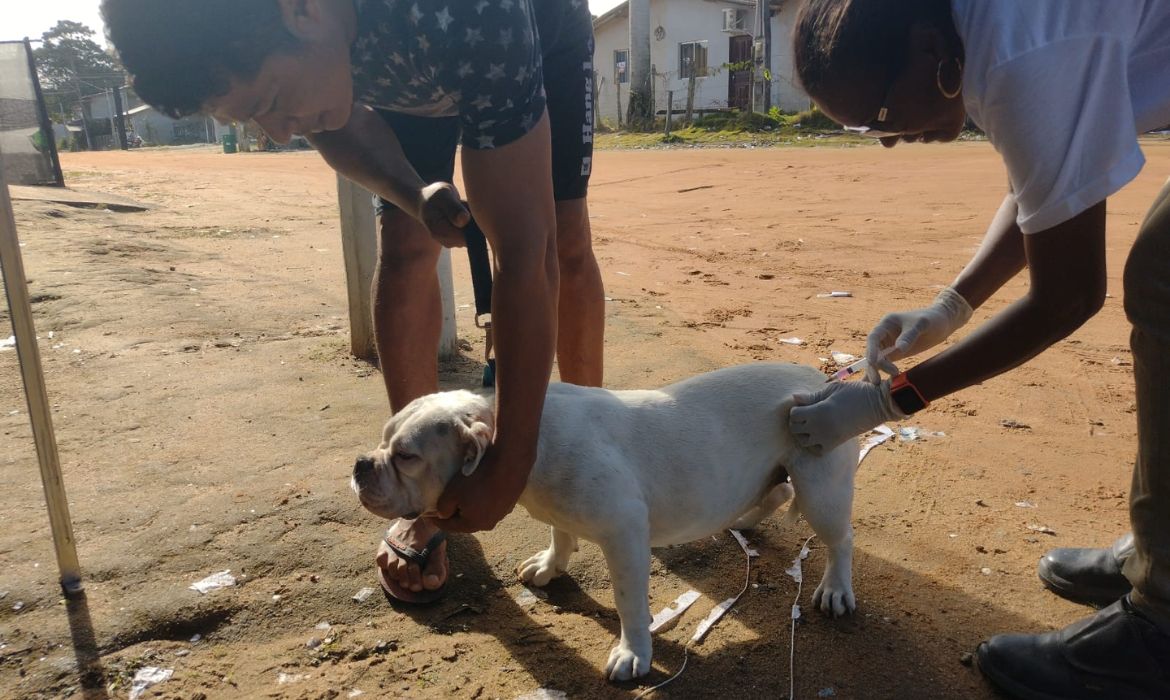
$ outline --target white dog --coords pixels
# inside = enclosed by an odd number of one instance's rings
[[[652,652],[648,593],[651,548],[693,541],[729,527],[751,528],[795,494],[789,515],[804,514],[817,536],[828,546],[828,563],[812,601],[823,611],[837,616],[853,611],[851,504],[859,451],[854,439],[818,458],[795,445],[786,427],[793,394],[822,388],[826,377],[812,368],[788,364],[754,364],[715,371],[657,390],[614,391],[563,384],[550,385],[544,407],[536,460],[520,502],[534,518],[552,526],[552,544],[517,567],[523,581],[540,587],[565,571],[579,536],[600,545],[608,564],[621,625],[621,641],[610,653],[605,673],[612,680],[629,680],[650,672]],[[459,473],[473,473],[492,438],[494,421],[491,400],[464,390],[422,396],[392,417],[385,426],[380,447],[354,465],[353,486],[362,504],[373,513],[390,519],[432,512],[445,485]]]

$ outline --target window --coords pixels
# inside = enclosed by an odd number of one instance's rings
[[[614,50],[614,77],[615,83],[629,83],[628,50]]]
[[[707,41],[695,41],[679,43],[679,67],[678,74],[680,79],[685,79],[705,77],[708,71],[707,57],[708,53]]]

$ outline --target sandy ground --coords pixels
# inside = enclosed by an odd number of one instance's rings
[[[525,601],[512,568],[546,543],[546,529],[519,510],[493,532],[453,538],[451,594],[431,608],[395,610],[379,593],[358,604],[351,596],[374,583],[371,558],[382,523],[359,507],[346,482],[353,457],[373,443],[389,410],[377,369],[348,357],[347,311],[333,176],[313,153],[226,156],[207,149],[65,155],[71,185],[135,198],[157,206],[147,213],[121,213],[30,202],[16,204],[60,450],[88,595],[68,607],[61,596],[15,352],[0,352],[0,697],[123,697],[140,666],[174,669],[173,678],[146,691],[146,698],[516,697],[545,688],[576,698],[632,697],[642,685],[608,685],[600,673],[618,629],[607,572],[597,547],[585,543],[566,576],[549,586],[547,600]],[[857,615],[829,621],[807,607],[790,644],[789,611],[798,589],[784,572],[811,531],[770,520],[750,537],[760,552],[746,597],[692,654],[685,674],[658,698],[785,697],[792,679],[798,698],[992,698],[966,654],[987,634],[1062,626],[1087,612],[1043,591],[1033,572],[1039,556],[1051,546],[1105,544],[1126,527],[1126,498],[1134,440],[1133,389],[1120,282],[1125,255],[1151,199],[1170,171],[1170,142],[1148,142],[1146,172],[1109,204],[1110,296],[1102,313],[1069,339],[1012,374],[943,400],[909,423],[929,436],[880,446],[860,469],[855,507]],[[831,350],[860,354],[866,332],[887,311],[926,304],[966,263],[1004,192],[1005,175],[988,144],[942,146],[599,152],[592,192],[593,224],[608,293],[607,385],[617,388],[656,386],[712,368],[767,358],[825,366]],[[650,594],[656,611],[692,587],[704,595],[676,628],[657,637],[653,684],[677,671],[697,620],[744,585],[745,557],[728,535],[655,552]],[[469,342],[464,357],[444,366],[444,387],[477,384],[481,340],[470,324],[471,295],[461,255],[456,257],[459,320]],[[201,596],[189,584],[229,568],[240,585]],[[977,312],[980,321],[1025,292],[1022,277]],[[815,539],[805,579],[818,581],[825,556]],[[852,291],[853,298],[818,298],[834,289]]]

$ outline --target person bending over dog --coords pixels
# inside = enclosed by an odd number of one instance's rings
[[[592,163],[592,24],[587,4],[578,0],[233,0],[103,0],[102,9],[110,39],[133,78],[134,89],[148,103],[173,117],[208,112],[222,121],[255,121],[278,143],[303,134],[337,171],[379,195],[379,255],[374,282],[375,341],[392,410],[398,411],[417,397],[436,391],[441,302],[436,270],[440,246],[459,246],[469,216],[452,184],[455,150],[461,142],[463,174],[469,202],[494,251],[497,269],[493,303],[497,369],[498,422],[491,446],[474,476],[453,481],[432,518],[394,521],[376,556],[384,589],[399,599],[421,603],[439,596],[448,574],[443,530],[489,530],[514,508],[535,457],[536,436],[555,352],[563,380],[581,385],[601,385],[604,293],[592,248],[585,196]]]
[[[839,123],[865,129],[889,148],[901,141],[954,141],[968,116],[982,127],[1006,163],[1012,186],[973,260],[928,308],[886,315],[868,337],[869,382],[835,384],[808,397],[790,413],[789,428],[800,443],[818,452],[888,420],[904,418],[936,399],[1017,367],[1080,327],[1102,307],[1106,291],[1105,243],[1106,199],[1139,174],[1144,162],[1137,135],[1170,122],[1170,3],[1159,0],[808,0],[798,15],[794,46],[798,75],[815,102]],[[1063,630],[1041,635],[998,635],[978,646],[977,660],[986,678],[1017,698],[1170,698],[1170,391],[1170,181],[1155,200],[1130,253],[1124,275],[1125,309],[1131,322],[1138,423],[1138,452],[1131,494],[1132,547],[1121,541],[1113,551],[1055,550],[1041,562],[1040,576],[1060,595],[1099,601],[1107,608]],[[1027,294],[968,337],[901,375],[891,362],[935,347],[970,319],[971,312],[1026,266],[1031,280]],[[877,367],[894,376],[880,382]]]

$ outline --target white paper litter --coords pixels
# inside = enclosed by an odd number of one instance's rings
[[[368,587],[362,587],[352,598],[353,601],[359,603],[365,602],[375,591],[375,589]]]
[[[894,431],[884,424],[873,429],[871,435],[863,442],[859,455],[858,464],[860,465],[872,449],[884,443],[894,436]]]
[[[851,292],[845,291],[833,291],[827,293],[817,294],[817,298],[848,298],[853,296]]]
[[[1025,500],[1023,501],[1019,501],[1014,504],[1016,507],[1025,508],[1039,508],[1036,504],[1030,501]]]
[[[750,557],[759,557],[759,552],[753,548],[750,547],[746,538],[738,531],[734,529],[730,529],[729,531],[736,540],[746,555]]]
[[[810,553],[809,545],[807,540],[802,547],[801,551],[793,561],[792,565],[784,571],[797,583],[802,583],[802,561],[806,559]]]
[[[558,690],[545,688],[541,688],[537,690],[517,697],[514,700],[567,700],[566,692]]]
[[[289,674],[282,672],[278,673],[277,681],[279,685],[294,683],[298,682],[304,679],[304,674]]]
[[[793,604],[791,612],[791,620],[799,620],[802,614],[800,604]]]
[[[230,569],[210,575],[206,578],[194,583],[189,586],[190,589],[204,594],[217,589],[234,586],[236,583],[236,578],[230,574]]]
[[[649,629],[652,634],[670,629],[680,616],[695,602],[701,598],[699,591],[691,590],[677,597],[675,601],[655,615],[652,620]]]
[[[1051,528],[1047,526],[1033,523],[1026,526],[1028,530],[1034,531],[1043,534],[1056,535],[1056,532]]]
[[[16,342],[15,336],[11,336],[6,339],[0,341],[0,350],[9,350],[15,348]]]
[[[854,355],[847,353],[836,351],[830,351],[833,360],[840,365],[849,365],[858,360],[858,358]]]
[[[916,426],[901,427],[898,431],[899,440],[903,442],[912,442],[920,439],[932,437],[946,437],[945,432],[928,431]]]
[[[694,634],[691,641],[698,643],[702,641],[705,636],[711,628],[730,608],[737,600],[733,597],[719,603],[699,625]]]
[[[802,346],[806,343],[804,340],[798,337],[779,339],[779,343],[796,346]]]
[[[133,678],[129,694],[130,700],[137,700],[150,686],[167,681],[173,676],[174,672],[172,669],[163,669],[155,667],[143,667],[138,670]]]

